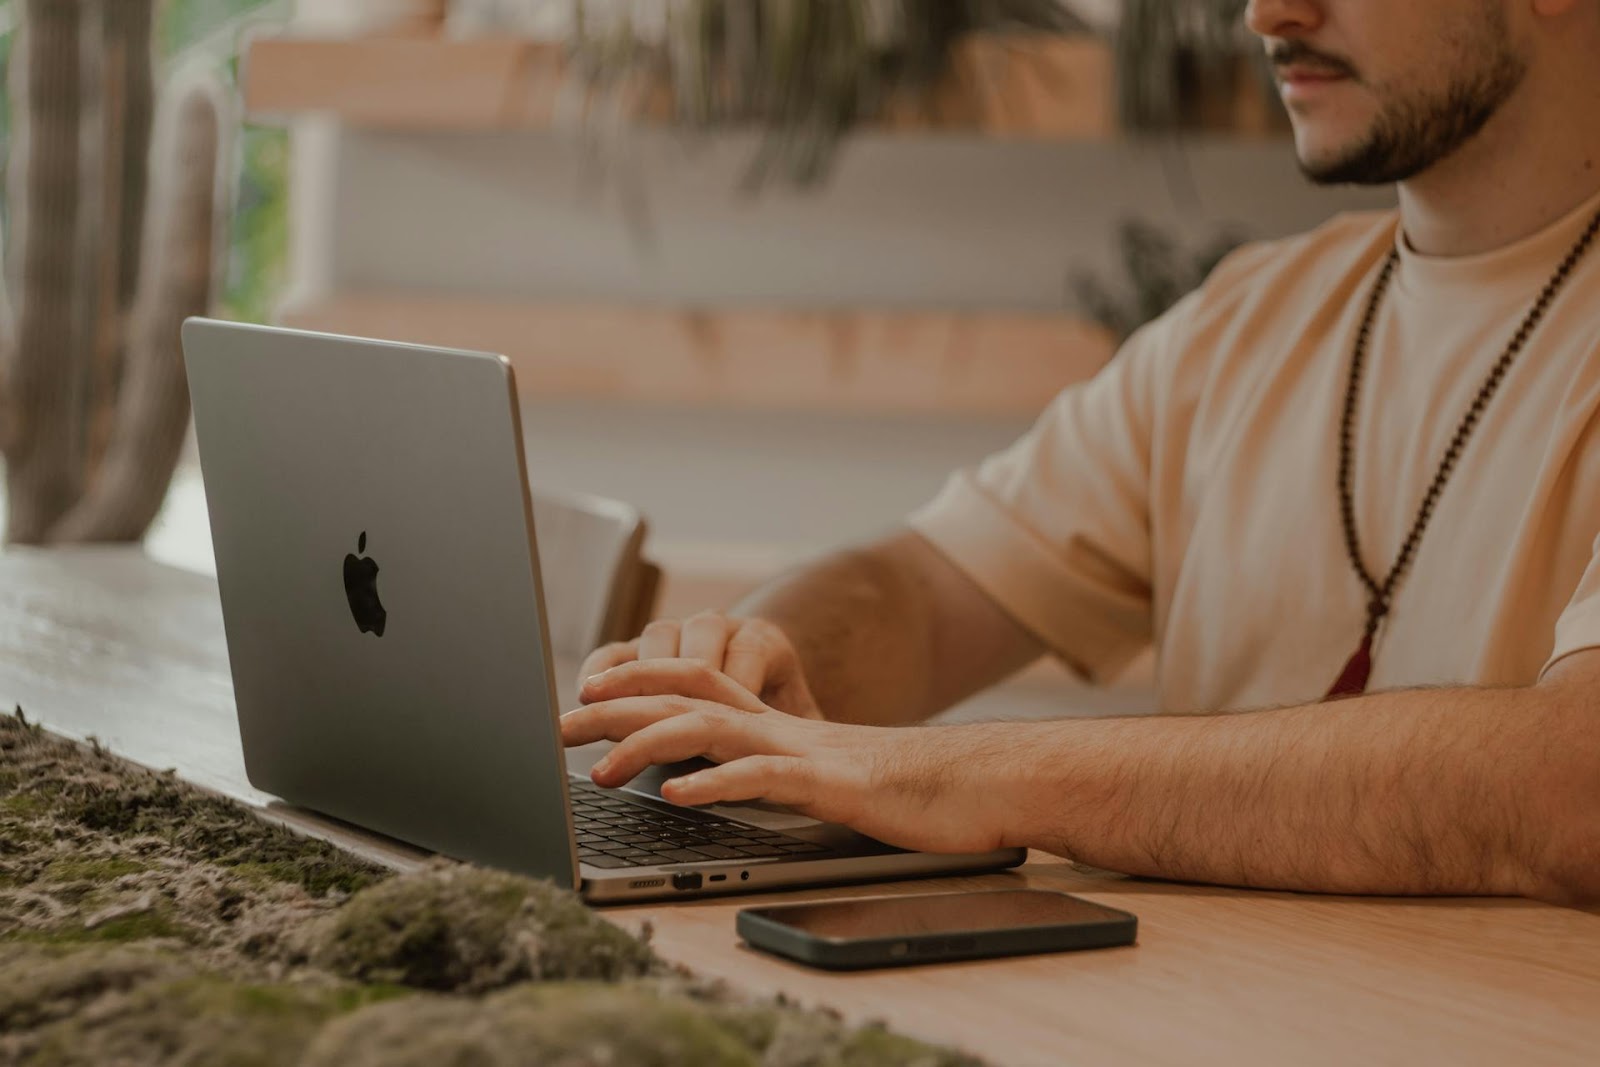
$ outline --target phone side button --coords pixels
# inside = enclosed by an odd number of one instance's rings
[[[894,958],[902,958],[908,955],[910,951],[910,945],[906,942],[899,942],[890,946],[888,951],[890,956]]]

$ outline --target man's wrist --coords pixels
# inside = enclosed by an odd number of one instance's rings
[[[1034,848],[1072,859],[1103,813],[1127,804],[1124,788],[1130,783],[1126,761],[1137,739],[1134,734],[1149,723],[1139,719],[1112,718],[1086,718],[1022,724],[1001,724],[1013,731],[1008,740],[1010,774],[1004,774],[998,799],[1005,814],[1003,836],[1004,846]]]
[[[1091,723],[1079,721],[1041,723],[996,723],[982,727],[993,733],[979,748],[996,754],[995,760],[974,761],[973,770],[986,778],[973,786],[999,822],[1001,847],[1040,848],[1058,853],[1068,838],[1064,815],[1072,806],[1080,775],[1075,736]]]

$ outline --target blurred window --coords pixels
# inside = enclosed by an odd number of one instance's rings
[[[218,312],[247,321],[266,321],[281,290],[286,269],[288,136],[282,128],[245,123],[234,138],[232,166],[238,177],[230,235],[231,245]],[[239,44],[247,28],[285,24],[292,13],[290,0],[164,0],[159,4],[155,34],[160,74],[181,65],[198,64],[210,67],[229,89],[236,87]],[[9,159],[11,117],[9,94],[9,70],[19,5],[13,0],[0,0],[0,139],[0,170]],[[0,182],[0,209],[3,209],[4,185]]]

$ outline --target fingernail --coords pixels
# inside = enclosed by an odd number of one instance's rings
[[[606,757],[596,762],[592,768],[592,774],[604,774],[609,771],[611,764],[610,758]]]
[[[590,676],[585,679],[583,683],[584,687],[598,685],[604,677],[606,672],[602,672]]]

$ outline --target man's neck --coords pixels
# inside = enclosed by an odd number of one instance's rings
[[[1406,239],[1413,249],[1426,255],[1463,256],[1499,249],[1538,232],[1600,192],[1600,89],[1591,78],[1581,79],[1581,88],[1536,71],[1475,138],[1449,158],[1399,186],[1401,217]]]

